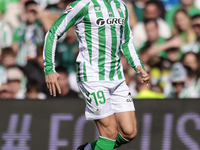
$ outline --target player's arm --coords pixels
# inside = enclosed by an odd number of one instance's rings
[[[147,83],[147,86],[149,81],[149,76],[146,72],[142,62],[141,62],[139,57],[138,54],[137,54],[133,44],[133,36],[132,32],[130,28],[129,19],[128,11],[125,5],[124,5],[126,9],[125,12],[125,16],[124,29],[122,39],[122,44],[121,48],[122,52],[128,61],[129,63],[140,76],[141,77],[143,82]]]
[[[56,87],[58,91],[60,94],[61,92],[61,91],[57,81],[59,77],[58,73],[56,73],[55,68],[55,53],[57,42],[57,41],[69,28],[78,23],[81,22],[87,12],[87,9],[89,4],[89,0],[77,0],[69,5],[66,9],[66,11],[56,20],[47,33],[45,37],[45,42],[43,52],[44,66],[45,76],[45,80],[48,88],[50,92],[50,95],[56,96]]]

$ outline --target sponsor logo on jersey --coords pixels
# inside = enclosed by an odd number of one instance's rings
[[[102,18],[97,18],[96,23],[98,26],[104,26],[106,24],[111,25],[115,25],[113,24],[118,25],[124,25],[125,19],[123,18],[110,18],[106,19]]]
[[[104,26],[105,24],[105,22],[104,18],[99,18],[96,20],[96,24],[99,26]]]
[[[71,6],[68,6],[65,11],[64,13],[67,13],[73,9]]]

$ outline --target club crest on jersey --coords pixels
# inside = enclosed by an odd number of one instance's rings
[[[113,25],[115,24],[116,25],[124,25],[125,19],[123,18],[110,18],[106,19],[102,18],[97,18],[96,23],[97,26],[101,26],[99,27],[106,25],[104,24]]]
[[[73,9],[71,6],[68,6],[65,11],[64,13],[67,13]]]
[[[121,8],[118,6],[117,5],[117,10],[120,12],[122,12]]]

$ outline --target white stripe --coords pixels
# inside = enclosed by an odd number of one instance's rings
[[[105,27],[105,33],[106,39],[105,43],[106,41],[105,46],[106,46],[105,49],[105,66],[104,64],[105,72],[105,79],[109,79],[109,75],[111,70],[111,63],[112,59],[111,61],[112,56],[111,58],[112,45],[112,41],[111,26],[106,24]],[[109,16],[107,8],[102,0],[101,2],[98,3],[101,4],[101,10],[105,10],[106,11],[102,11],[103,18],[106,20],[110,17]]]
[[[99,78],[99,73],[98,75],[99,71],[98,65],[99,55],[99,50],[98,52],[99,46],[99,40],[98,31],[98,27],[95,22],[97,18],[96,15],[94,7],[94,5],[95,4],[91,3],[91,8],[90,13],[91,11],[93,12],[89,14],[89,16],[91,23],[91,34],[92,38],[91,36],[92,40],[92,65],[94,70],[95,68],[95,74],[93,76],[97,78]]]

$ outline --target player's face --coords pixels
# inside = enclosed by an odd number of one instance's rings
[[[186,14],[182,12],[178,12],[175,16],[175,25],[178,29],[182,31],[186,31],[190,26],[191,24],[190,19]]]

